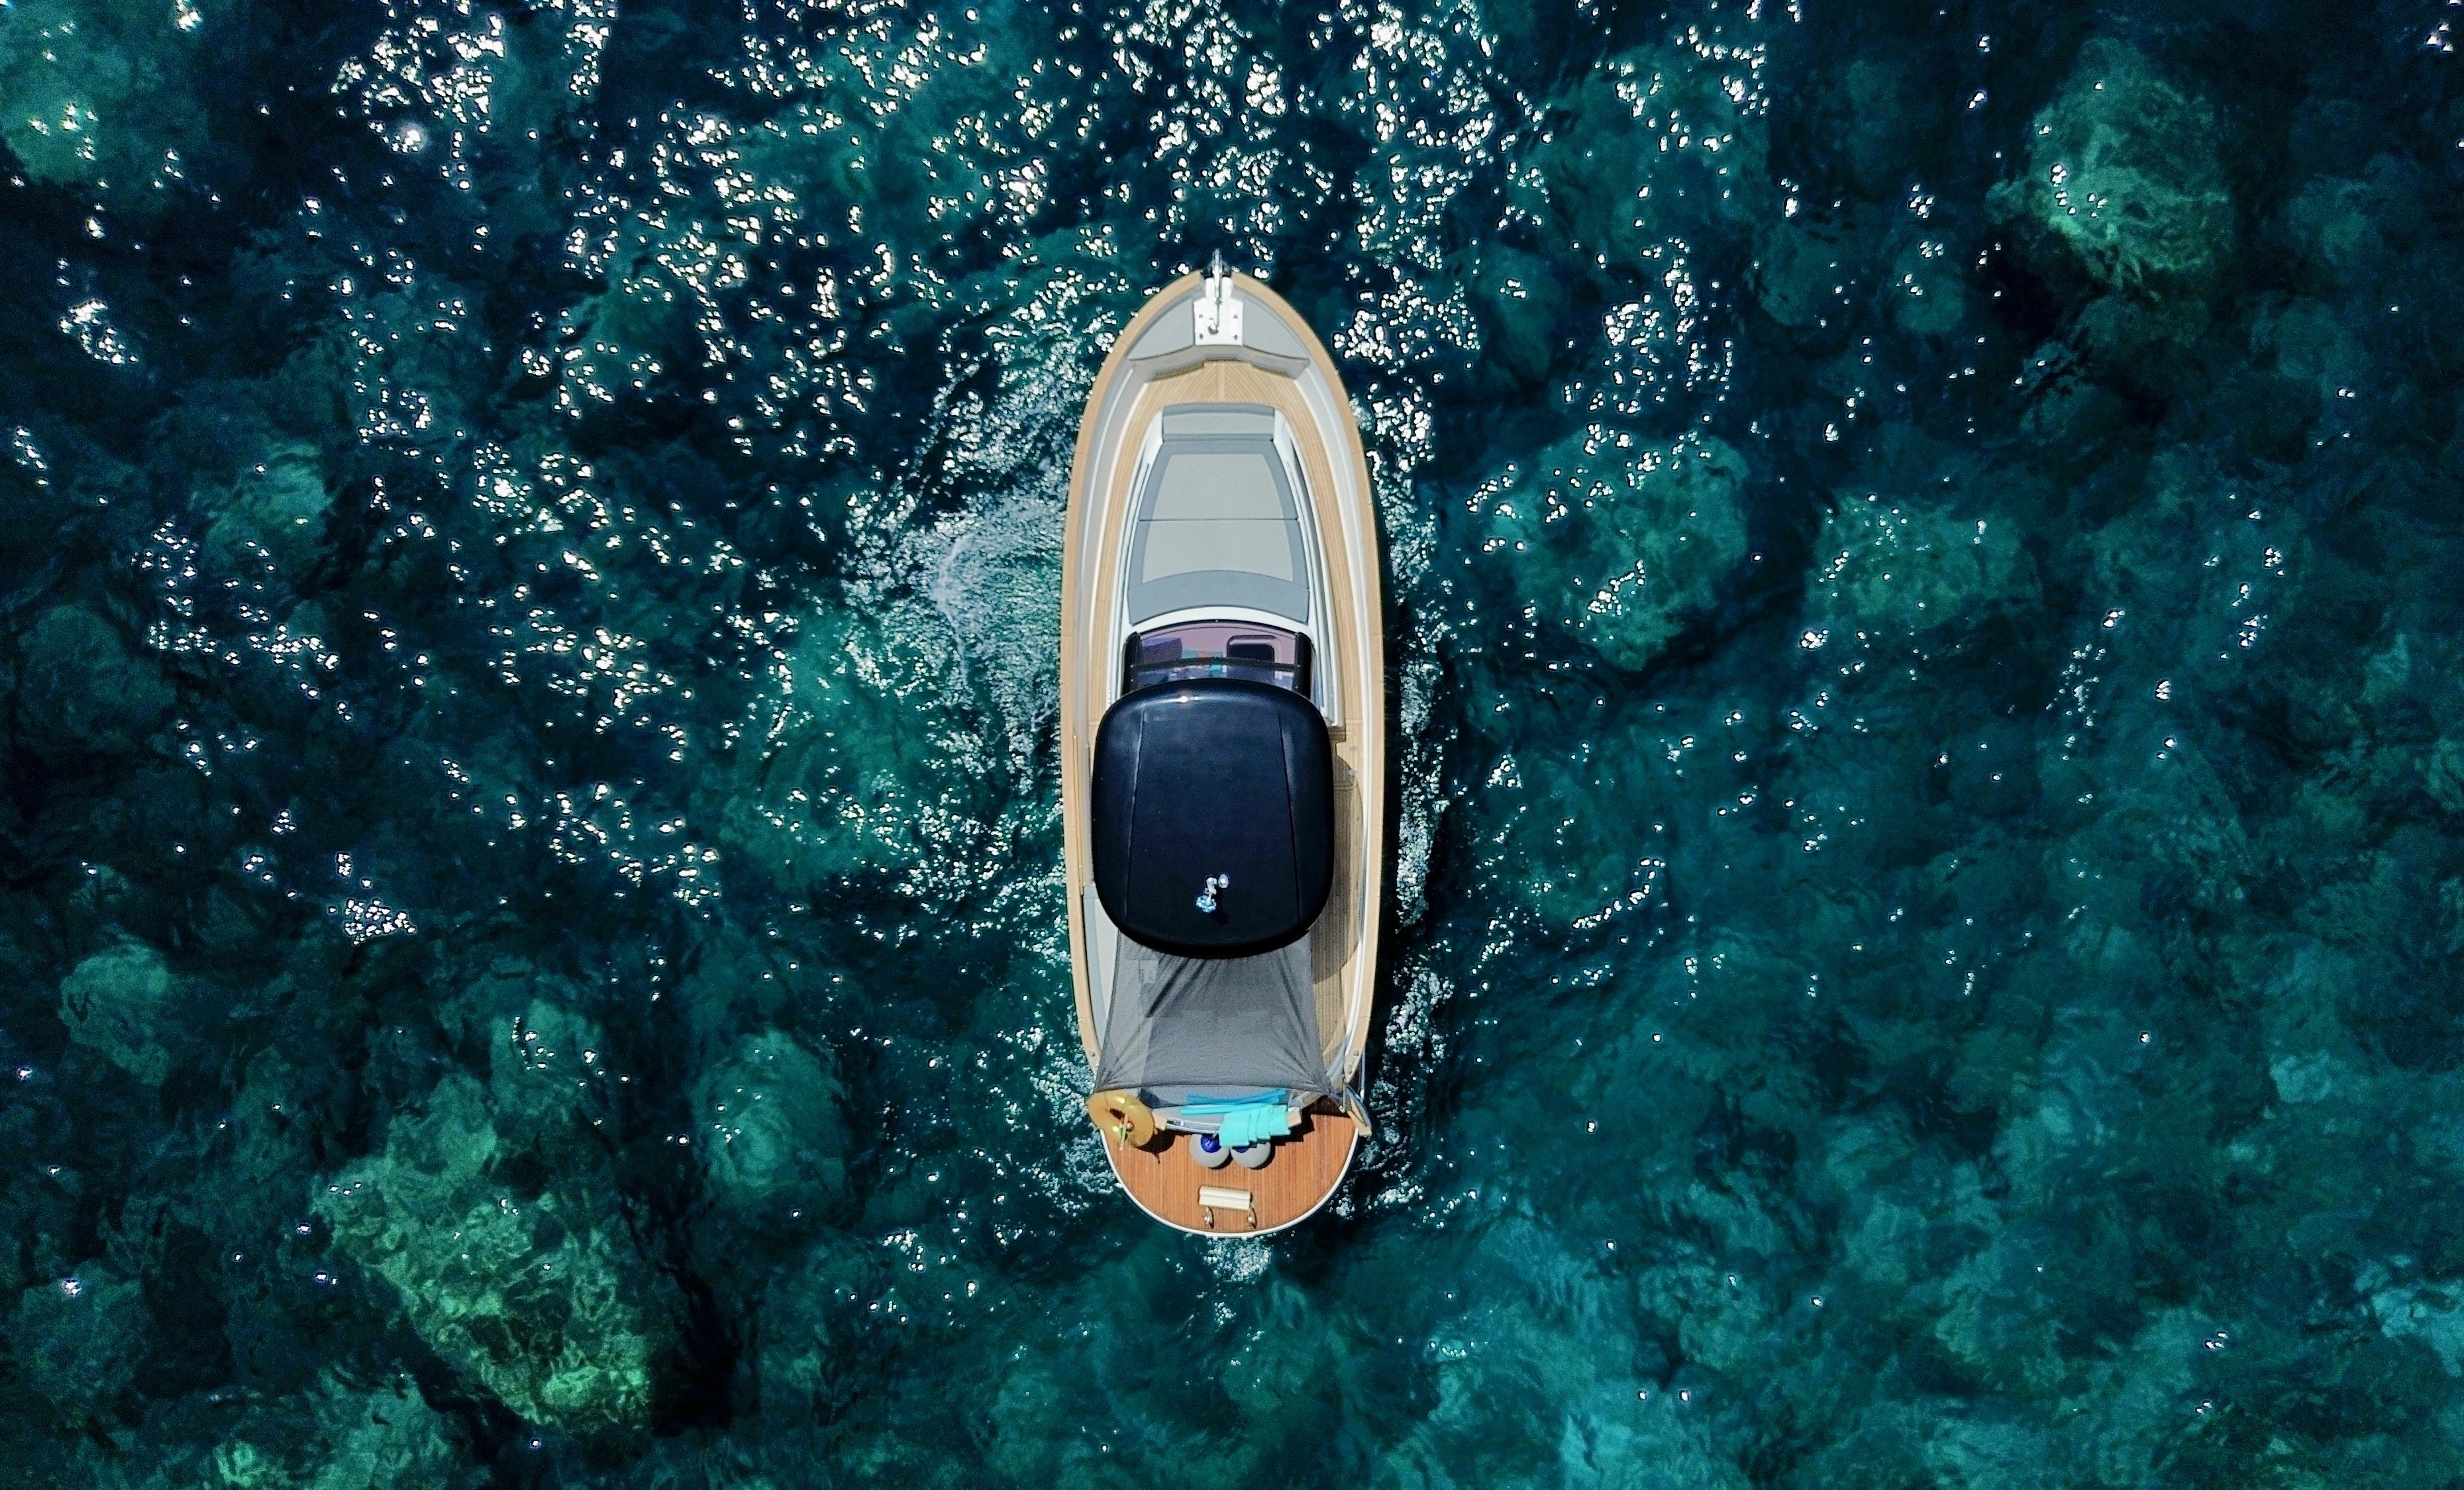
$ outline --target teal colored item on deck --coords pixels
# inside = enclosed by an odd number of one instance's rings
[[[1220,1117],[1219,1138],[1226,1147],[1240,1148],[1287,1134],[1292,1127],[1287,1089],[1277,1088],[1241,1099],[1192,1101],[1179,1108],[1185,1117]]]
[[[1279,1104],[1272,1107],[1243,1107],[1224,1115],[1218,1136],[1228,1147],[1242,1148],[1288,1133],[1292,1126],[1288,1107]]]

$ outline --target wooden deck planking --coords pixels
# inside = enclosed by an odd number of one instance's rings
[[[1345,1174],[1358,1136],[1351,1118],[1322,1108],[1306,1113],[1300,1136],[1276,1143],[1273,1161],[1260,1170],[1245,1170],[1234,1162],[1210,1171],[1194,1162],[1195,1139],[1185,1134],[1171,1134],[1168,1146],[1153,1150],[1128,1149],[1108,1133],[1103,1140],[1117,1177],[1138,1206],[1158,1220],[1192,1231],[1235,1236],[1266,1232],[1304,1219],[1322,1206]],[[1200,1185],[1250,1191],[1259,1219],[1253,1228],[1243,1213],[1217,1210],[1213,1227],[1208,1226],[1198,1198]]]

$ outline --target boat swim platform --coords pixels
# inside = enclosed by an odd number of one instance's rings
[[[1253,1171],[1231,1161],[1210,1170],[1195,1162],[1196,1136],[1177,1132],[1160,1134],[1155,1144],[1143,1149],[1129,1147],[1109,1131],[1101,1138],[1118,1182],[1142,1211],[1169,1227],[1201,1236],[1262,1236],[1294,1226],[1323,1209],[1347,1172],[1360,1134],[1353,1119],[1322,1099],[1309,1106],[1292,1134],[1275,1143],[1271,1162]],[[1247,1193],[1253,1210],[1202,1205],[1201,1189]]]

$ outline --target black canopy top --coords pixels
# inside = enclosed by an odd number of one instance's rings
[[[1092,854],[1097,895],[1121,932],[1155,950],[1184,956],[1225,957],[1257,954],[1287,945],[1305,933],[1327,903],[1332,877],[1332,756],[1326,724],[1313,704],[1289,690],[1240,679],[1207,678],[1147,688],[1123,697],[1107,712],[1097,733],[1091,792]],[[1229,879],[1208,895],[1208,881]]]

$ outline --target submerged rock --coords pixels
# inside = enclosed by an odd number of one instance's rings
[[[956,659],[947,633],[912,607],[899,607],[883,617],[835,607],[813,618],[771,667],[735,743],[733,776],[714,784],[724,800],[712,804],[721,842],[751,858],[785,888],[805,889],[869,871],[895,874],[952,869],[979,824],[976,797],[992,763],[980,739],[963,730],[944,703]]]
[[[1656,890],[1664,893],[1667,841],[1650,815],[1665,799],[1657,779],[1661,753],[1642,731],[1593,724],[1570,749],[1540,746],[1507,756],[1470,805],[1475,854],[1485,877],[1504,887],[1546,923],[1560,930],[1583,927],[1642,906]]]
[[[845,1198],[847,1128],[841,1107],[842,1092],[831,1063],[792,1037],[774,1029],[742,1038],[729,1058],[705,1074],[695,1098],[701,1124],[695,1139],[712,1194],[722,1204],[758,1221],[814,1216]]]
[[[1763,311],[1783,325],[1798,329],[1818,326],[1848,309],[1848,281],[1857,276],[1856,259],[1865,248],[1848,222],[1814,222],[1802,216],[1769,221],[1757,233],[1750,279]]]
[[[1940,83],[1922,76],[1908,59],[1868,56],[1850,63],[1839,77],[1835,126],[1842,137],[1843,154],[1859,187],[1869,198],[1885,199],[1904,188],[1915,159],[1938,125]]]
[[[176,698],[160,667],[134,648],[112,621],[82,604],[67,604],[46,613],[26,641],[15,711],[20,732],[54,755],[127,755],[141,748],[160,726]]]
[[[92,1050],[148,1085],[160,1085],[168,1075],[173,1057],[163,1039],[176,1018],[176,985],[159,952],[146,945],[129,941],[83,959],[60,986],[60,1015],[75,1043]]]
[[[2295,299],[2269,308],[2251,318],[2251,364],[2258,367],[2272,361],[2277,377],[2302,388],[2315,402],[2304,413],[2335,410],[2339,400],[2353,398],[2355,389],[2367,389],[2378,382],[2377,357],[2348,323],[2348,318],[2330,305],[2312,299]]]
[[[270,562],[296,582],[303,579],[320,551],[330,506],[322,454],[315,440],[322,412],[302,391],[319,386],[321,369],[302,369],[278,381],[282,394],[251,381],[239,380],[192,386],[186,401],[164,414],[149,429],[148,444],[154,465],[188,471],[189,512],[200,529],[200,556],[247,583],[262,579]]]
[[[1969,626],[2000,603],[2034,597],[2034,579],[2013,523],[2001,518],[1966,518],[1870,493],[1839,495],[1837,507],[1826,516],[1815,549],[1815,570],[1809,582],[1803,646],[1816,650],[1834,642],[1904,642],[1947,627]]]
[[[1512,476],[1489,504],[1487,550],[1501,554],[1531,616],[1565,627],[1617,667],[1639,670],[1654,662],[1676,636],[1715,603],[1720,583],[1746,559],[1748,540],[1743,491],[1748,472],[1743,457],[1718,438],[1687,434],[1666,449],[1647,448],[1631,436],[1596,426],[1546,450],[1528,473]]]
[[[637,398],[679,368],[693,366],[703,351],[693,321],[695,306],[675,282],[657,271],[649,252],[643,252],[627,273],[613,276],[605,292],[566,309],[561,319],[561,340],[574,350],[553,372],[560,382],[559,401],[573,411]],[[551,367],[543,359],[534,370],[546,377]]]
[[[1940,239],[1923,239],[1905,249],[1892,266],[1888,293],[1893,318],[1903,329],[1922,336],[1944,337],[1960,328],[1970,303],[1959,266]]]
[[[241,470],[221,508],[214,537],[221,546],[236,539],[255,542],[296,577],[301,576],[319,549],[330,502],[318,450],[302,442],[285,441],[264,450],[264,458]]]
[[[591,1141],[586,1130],[602,1100],[607,1068],[600,1062],[605,1040],[595,1022],[547,1000],[535,998],[519,1013],[498,1024],[491,1043],[490,1096],[495,1111],[495,1127],[508,1150],[526,1153],[546,1170],[559,1170],[587,1158]]]
[[[151,1318],[139,1282],[99,1262],[81,1265],[72,1276],[35,1284],[19,1294],[7,1334],[10,1356],[25,1383],[68,1419],[109,1417],[114,1399],[130,1385],[145,1351]]]
[[[1996,215],[2015,227],[2032,259],[2082,275],[2100,288],[2156,291],[2206,283],[2232,252],[2234,209],[2217,152],[2218,128],[2212,111],[2165,79],[2140,53],[2122,43],[2100,38],[2086,44],[2061,92],[2035,121],[2026,177],[1995,186],[1988,199]]]
[[[407,1375],[364,1389],[329,1372],[313,1391],[284,1400],[280,1413],[260,1413],[213,1446],[209,1460],[215,1483],[235,1490],[367,1490],[370,1486],[410,1485],[454,1487],[483,1482],[484,1473],[467,1461],[454,1420],[431,1408]]]
[[[523,1197],[495,1174],[501,1146],[488,1091],[458,1072],[438,1085],[421,1109],[395,1117],[383,1150],[337,1175],[317,1203],[341,1252],[393,1284],[410,1326],[438,1354],[527,1419],[584,1435],[641,1428],[650,1406],[650,1361],[660,1347],[665,1327],[651,1306],[652,1289],[613,1205],[578,1177],[567,1177],[536,1197]]]
[[[2434,199],[2419,177],[2419,168],[2404,157],[2385,153],[2373,159],[2358,177],[2332,176],[2313,179],[2297,189],[2281,209],[2279,226],[2313,276],[2325,287],[2346,291],[2363,289],[2398,267],[2423,232],[2426,204]]]
[[[1537,156],[1558,230],[1595,276],[1642,268],[1675,235],[1690,235],[1712,226],[1754,221],[1769,194],[1768,132],[1754,57],[1673,46],[1639,49],[1587,70],[1551,102],[1566,116]]]
[[[1537,386],[1547,378],[1556,355],[1570,297],[1549,260],[1501,242],[1480,246],[1471,299],[1481,318],[1485,356],[1474,362],[1475,372],[1504,388]]]
[[[137,191],[183,180],[207,134],[204,114],[187,81],[196,58],[219,38],[209,34],[207,8],[193,0],[164,4],[141,0],[20,0],[0,22],[0,136],[33,175],[49,182],[111,187],[124,204],[143,204],[157,193]]]

